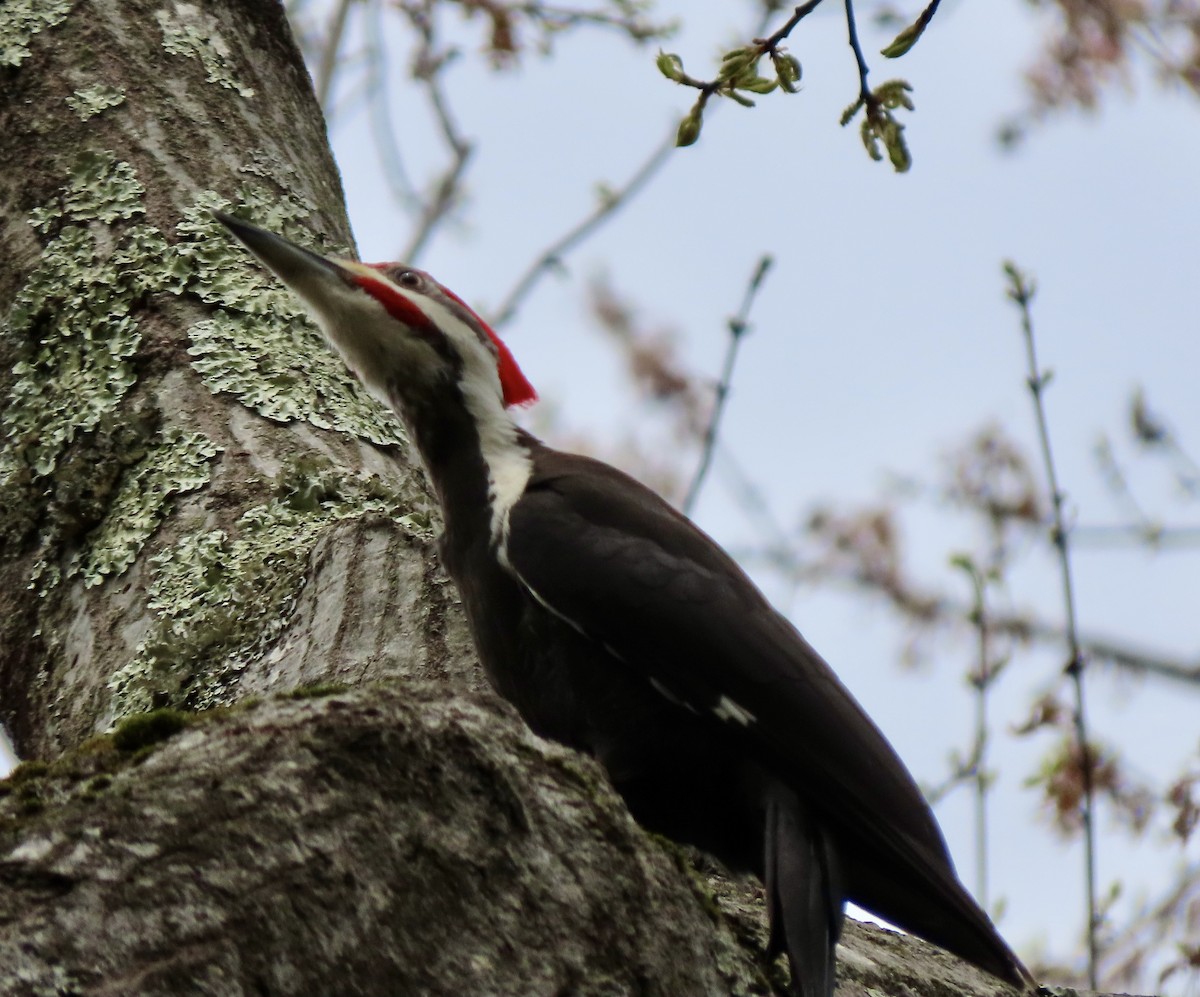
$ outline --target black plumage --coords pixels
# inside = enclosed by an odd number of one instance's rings
[[[469,444],[431,447],[458,459],[430,469],[447,513],[443,551],[465,603],[481,658],[493,681],[535,731],[597,756],[639,823],[710,852],[734,869],[755,871],[765,882],[774,949],[788,952],[797,994],[822,997],[832,992],[835,947],[846,899],[1022,988],[1031,982],[1027,972],[959,881],[933,814],[897,754],[831,669],[716,543],[648,488],[607,464],[555,451],[522,433],[533,467],[526,489],[509,513],[502,554],[497,560],[480,505],[455,501],[455,488],[483,489],[485,468]],[[452,510],[477,510],[460,519]]]

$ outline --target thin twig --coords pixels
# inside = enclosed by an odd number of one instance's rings
[[[1012,263],[1005,263],[1005,270],[1010,286],[1008,294],[1020,310],[1022,331],[1025,342],[1028,369],[1027,382],[1034,404],[1039,439],[1052,501],[1052,542],[1058,553],[1061,572],[1065,617],[1065,632],[1069,656],[1065,671],[1071,680],[1074,694],[1074,728],[1080,754],[1082,785],[1082,822],[1084,837],[1087,914],[1088,980],[1090,989],[1097,990],[1098,928],[1096,889],[1096,859],[1094,794],[1092,754],[1087,729],[1083,681],[1084,661],[1078,637],[1074,590],[1070,564],[1068,535],[1063,508],[1065,496],[1059,485],[1052,453],[1043,395],[1051,375],[1038,366],[1030,305],[1035,292],[1033,283]]]
[[[792,540],[776,526],[760,520],[762,532],[772,534],[765,547],[732,547],[729,551],[740,564],[759,564],[774,569],[799,584],[843,584],[885,596],[897,611],[923,626],[947,625],[970,621],[971,607],[948,597],[924,591],[896,590],[881,583],[878,577],[857,569],[835,571],[825,564],[799,563]],[[1127,644],[1098,634],[1082,634],[1079,639],[1081,651],[1093,666],[1106,664],[1137,675],[1148,675],[1190,686],[1200,686],[1200,659],[1184,659]],[[1061,644],[1064,638],[1063,626],[1025,613],[1005,613],[992,616],[992,631],[1019,642]]]
[[[603,10],[586,10],[541,3],[532,2],[518,5],[513,8],[531,20],[541,23],[547,30],[562,31],[583,24],[589,24],[617,29],[635,41],[642,41],[666,35],[673,30],[672,24],[654,25],[645,20],[640,13],[625,14],[608,12]]]
[[[848,40],[855,56],[859,78],[860,88],[859,98],[866,107],[868,114],[872,114],[873,106],[878,103],[867,86],[867,78],[869,71],[858,37],[855,16],[853,8],[853,0],[844,0],[848,34]]]
[[[1164,445],[1173,457],[1177,465],[1176,474],[1176,480],[1180,487],[1192,497],[1200,497],[1200,466],[1182,446],[1172,434],[1164,441]]]
[[[773,262],[771,255],[764,255],[759,260],[746,288],[741,305],[736,315],[728,321],[729,337],[720,377],[718,381],[711,415],[704,433],[701,458],[682,505],[683,513],[690,515],[710,467],[721,419],[730,389],[736,357],[742,340],[749,327],[749,313],[757,293]]]
[[[328,97],[337,70],[350,7],[358,0],[339,0],[330,20],[324,44],[321,49],[314,82],[317,99],[322,109],[326,108]]]
[[[716,453],[718,467],[727,488],[731,490],[737,505],[756,529],[761,533],[769,535],[768,548],[772,553],[772,564],[776,553],[792,549],[794,541],[773,510],[762,488],[742,465],[736,454],[718,442]],[[800,580],[793,575],[788,577],[795,584],[799,584]]]
[[[1136,498],[1126,475],[1118,462],[1111,443],[1106,436],[1102,436],[1094,448],[1095,457],[1101,473],[1115,502],[1124,507],[1125,514],[1145,532],[1152,532],[1153,522]]]
[[[754,37],[751,44],[741,50],[747,53],[746,64],[754,65],[763,56],[778,57],[781,53],[779,47],[801,21],[815,10],[825,0],[808,0],[808,2],[797,6],[789,19],[774,33],[764,38]],[[727,73],[710,80],[700,80],[689,75],[680,69],[670,77],[675,83],[701,91],[695,108],[702,112],[710,97],[717,95],[730,96],[732,91],[741,89]],[[765,30],[765,17],[759,30]],[[741,103],[747,102],[742,98]]]
[[[493,326],[500,327],[512,320],[524,300],[548,272],[560,266],[563,257],[588,237],[619,209],[635,196],[661,169],[675,148],[675,129],[673,128],[623,186],[607,193],[593,211],[569,229],[540,253],[516,282],[489,320]]]
[[[373,136],[383,169],[383,176],[396,203],[406,209],[411,209],[418,199],[415,188],[407,173],[395,134],[391,104],[391,86],[388,78],[389,62],[384,45],[385,32],[382,21],[380,0],[370,0],[369,10],[372,18],[366,50],[368,71],[367,98]]]
[[[969,763],[975,791],[975,830],[976,898],[985,911],[988,906],[988,843],[987,800],[988,788],[987,751],[989,743],[988,698],[997,670],[991,666],[991,636],[986,598],[986,581],[981,572],[972,564],[968,572],[972,582],[974,597],[973,609],[978,635],[978,672],[970,678],[975,694],[975,725],[974,742]]]
[[[1160,451],[1176,465],[1174,472],[1180,488],[1193,498],[1200,495],[1200,466],[1185,450],[1170,427],[1148,409],[1144,394],[1139,388],[1134,395],[1131,406],[1131,421],[1135,439],[1147,450]]]
[[[912,110],[913,104],[906,94],[912,89],[904,80],[894,80],[884,84],[873,92],[868,85],[869,69],[860,43],[852,0],[844,0],[849,45],[854,53],[859,79],[859,93],[857,99],[842,114],[841,123],[844,127],[856,116],[860,107],[865,115],[861,130],[864,144],[873,161],[883,158],[878,146],[881,141],[886,148],[887,155],[896,171],[905,172],[911,167],[911,156],[902,137],[903,127],[895,118],[892,110],[902,107]]]
[[[760,42],[762,54],[767,54],[775,50],[782,41],[786,39],[798,24],[821,4],[824,0],[809,0],[809,2],[797,6],[789,19],[774,33]]]
[[[642,190],[662,168],[676,147],[677,128],[674,125],[623,186],[606,192],[595,209],[559,237],[538,255],[520,277],[492,314],[487,317],[493,326],[500,327],[512,320],[520,306],[546,274],[562,265],[562,258],[592,234]],[[755,30],[755,35],[764,31],[770,11],[766,11]],[[822,0],[814,0],[813,7]]]
[[[1143,524],[1121,524],[1076,526],[1072,531],[1072,537],[1077,546],[1082,545],[1094,548],[1111,548],[1133,546],[1148,546],[1156,551],[1167,550],[1192,550],[1200,545],[1200,526],[1166,527],[1151,520]]]
[[[952,563],[966,572],[972,584],[972,602],[968,617],[976,633],[978,645],[978,669],[968,674],[969,683],[975,692],[975,728],[970,750],[965,758],[956,758],[953,769],[943,781],[935,786],[923,787],[923,793],[932,805],[937,804],[958,786],[969,783],[974,787],[976,884],[976,897],[986,910],[988,903],[988,881],[987,872],[988,844],[987,795],[990,788],[986,754],[990,743],[990,726],[988,720],[988,695],[1008,659],[994,659],[993,638],[996,633],[989,615],[986,599],[988,576],[967,554],[953,557]]]
[[[1183,867],[1174,874],[1164,893],[1148,903],[1142,900],[1142,907],[1114,936],[1106,947],[1106,987],[1111,980],[1130,979],[1130,974],[1121,972],[1124,967],[1139,968],[1155,953],[1168,954],[1174,961],[1159,973],[1160,993],[1167,990],[1162,986],[1168,977],[1181,970],[1189,970],[1194,980],[1197,966],[1188,952],[1196,946],[1192,917],[1200,898],[1200,862],[1185,862]],[[1176,992],[1187,992],[1187,983],[1176,986]]]
[[[421,47],[416,55],[414,76],[424,84],[444,141],[451,154],[450,162],[435,182],[431,196],[424,202],[414,231],[400,258],[409,263],[415,262],[439,224],[456,205],[462,178],[472,151],[470,143],[461,135],[451,114],[441,83],[441,73],[449,58],[446,54],[439,55],[436,51],[432,19],[425,13],[410,8],[408,12],[411,20],[421,36]]]

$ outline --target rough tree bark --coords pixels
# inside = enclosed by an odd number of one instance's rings
[[[340,183],[305,69],[277,0],[197,2],[126,0],[6,0],[0,7],[0,122],[2,126],[0,327],[0,716],[25,759],[0,798],[0,994],[765,994],[778,985],[780,969],[764,960],[761,901],[753,883],[734,883],[634,826],[592,762],[536,739],[481,683],[453,592],[436,565],[434,508],[398,426],[364,397],[293,307],[209,219],[210,207],[246,208],[257,221],[300,240],[350,250]],[[919,942],[868,928],[849,931],[838,992],[992,994],[1004,989]]]
[[[8,168],[0,178],[7,266],[0,275],[0,305],[6,314],[0,364],[6,398],[0,472],[3,555],[0,579],[3,718],[24,755],[49,756],[139,710],[166,703],[198,708],[228,703],[246,694],[313,680],[472,673],[451,592],[433,568],[430,501],[396,423],[363,395],[284,294],[256,272],[207,213],[214,204],[246,207],[266,224],[349,248],[341,187],[307,77],[278,3],[30,2],[3,7],[3,140]]]

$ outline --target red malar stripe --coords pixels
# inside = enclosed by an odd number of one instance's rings
[[[439,332],[429,318],[417,306],[383,282],[366,275],[354,274],[353,278],[356,284],[381,303],[390,315],[407,326],[428,333]]]
[[[537,398],[536,391],[520,369],[510,350],[494,331],[454,292],[439,284],[443,292],[461,306],[479,325],[488,335],[496,347],[498,355],[497,367],[505,405],[510,407],[533,403]],[[378,300],[393,317],[410,327],[426,332],[441,335],[434,324],[416,305],[384,283],[365,275],[355,275],[354,279],[357,284]],[[380,269],[387,264],[379,264]]]

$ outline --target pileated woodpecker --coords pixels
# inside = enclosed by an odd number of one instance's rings
[[[422,271],[400,264],[371,265],[320,256],[256,226],[219,212],[216,217],[302,301],[360,382],[402,418],[416,443],[443,511],[442,557],[460,592],[479,657],[491,681],[536,732],[596,756],[637,820],[654,831],[709,851],[733,869],[753,870],[764,880],[773,952],[786,951],[798,997],[828,997],[834,990],[834,956],[846,899],[950,951],[1023,990],[1035,987],[1034,980],[960,882],[934,816],[898,755],[828,665],[715,542],[652,491],[606,463],[553,450],[516,425],[508,411],[537,397],[504,343],[460,298]]]

